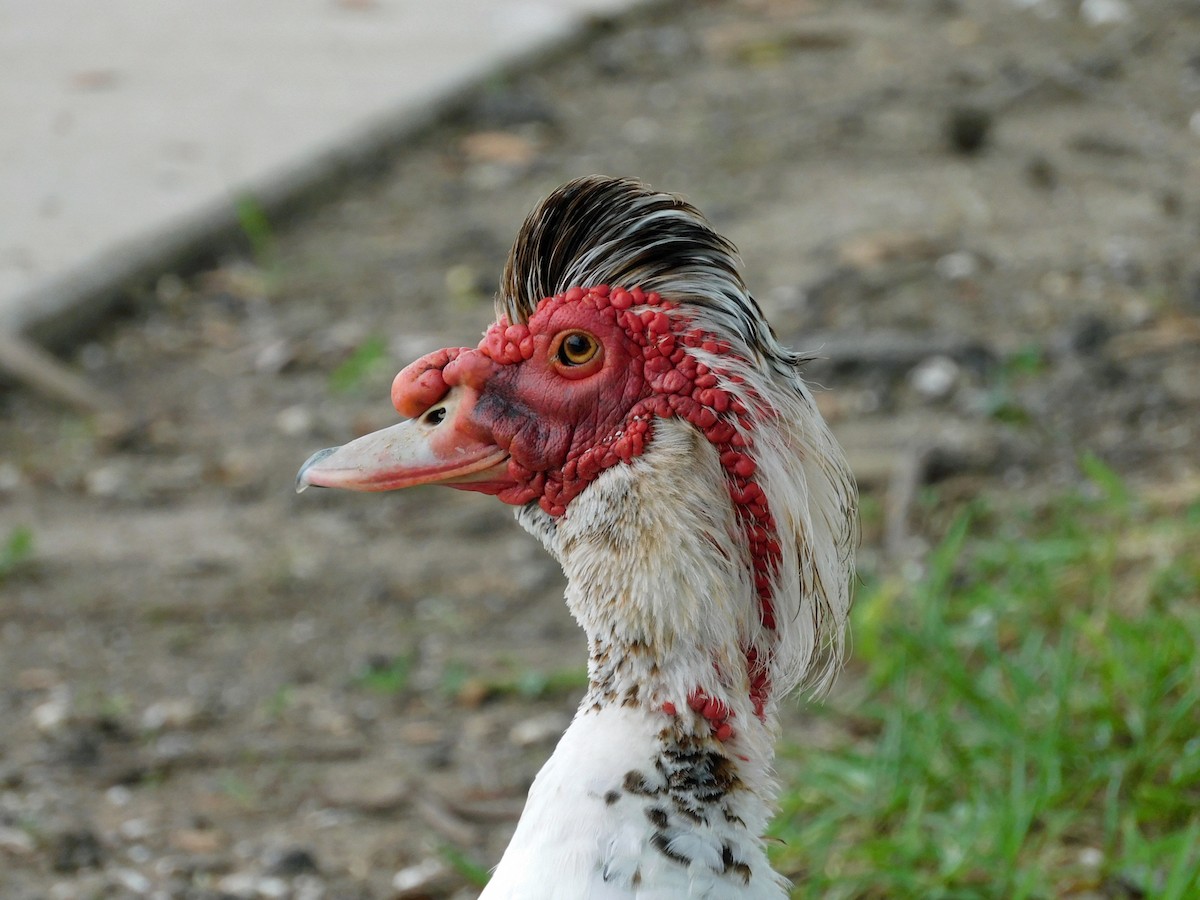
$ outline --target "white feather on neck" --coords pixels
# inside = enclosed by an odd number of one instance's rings
[[[530,504],[517,517],[559,559],[568,578],[567,604],[589,637],[591,685],[572,724],[534,784],[516,833],[484,896],[488,898],[644,897],[783,898],[783,882],[769,868],[761,838],[776,794],[770,771],[775,733],[772,704],[763,720],[753,715],[744,647],[758,625],[757,603],[745,551],[717,452],[694,428],[677,420],[658,420],[644,456],[605,471],[571,505],[566,516],[555,521]],[[680,752],[692,752],[728,767],[737,787],[705,814],[703,823],[675,813],[670,806],[663,761]],[[734,737],[724,744],[712,736],[710,723],[687,705],[697,687],[730,707]],[[686,866],[654,846],[655,833],[668,833],[672,850],[692,862]],[[644,794],[625,790],[630,773],[641,773],[656,792]],[[670,827],[657,830],[649,817],[660,808],[670,813]],[[677,712],[673,717],[662,709],[669,702]]]

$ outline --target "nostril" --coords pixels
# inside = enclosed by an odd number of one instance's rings
[[[422,421],[426,424],[432,426],[436,426],[442,423],[446,417],[447,409],[443,406],[439,406],[430,410],[422,417]]]
[[[458,349],[448,348],[427,355],[408,365],[396,375],[391,388],[391,400],[397,411],[406,418],[417,418],[444,397],[450,388],[443,376],[443,368],[463,351]]]

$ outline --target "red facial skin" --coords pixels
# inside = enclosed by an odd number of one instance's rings
[[[469,399],[455,420],[458,433],[474,441],[491,443],[509,453],[506,479],[451,485],[493,494],[509,504],[522,505],[536,499],[551,516],[565,515],[572,500],[605,469],[638,456],[652,439],[654,418],[679,416],[698,428],[717,449],[728,480],[730,493],[751,550],[763,627],[775,628],[770,583],[781,557],[774,521],[761,488],[756,482],[752,449],[753,418],[736,396],[718,387],[718,376],[686,352],[691,347],[727,356],[729,344],[692,326],[685,317],[667,314],[677,306],[653,293],[602,286],[573,289],[542,301],[527,324],[509,324],[502,319],[490,328],[477,348],[442,349],[417,360],[398,374],[391,390],[396,409],[409,418],[421,416],[456,386],[464,389]],[[599,352],[581,365],[565,365],[557,352],[565,335],[580,331],[598,340]],[[732,734],[724,708],[696,693],[689,704],[713,723],[714,731],[723,741]],[[751,696],[759,716],[769,689],[765,672],[750,648]],[[738,376],[723,372],[725,380],[737,383]]]
[[[468,418],[472,426],[486,432],[492,442],[509,453],[508,481],[458,485],[462,488],[493,493],[507,503],[523,504],[535,499],[552,515],[564,515],[568,503],[602,470],[618,460],[603,451],[649,389],[643,373],[643,351],[606,295],[594,289],[586,295],[580,290],[544,300],[527,324],[510,325],[501,320],[488,331],[477,349],[440,350],[411,364],[396,377],[392,390],[393,403],[402,414],[415,417],[434,404],[453,386],[467,387],[477,398]],[[588,333],[600,342],[600,352],[581,366],[565,366],[557,358],[557,340],[573,330]],[[646,430],[644,422],[627,429],[614,454],[627,461],[640,453],[643,443],[632,435]],[[619,290],[615,296],[633,297]]]

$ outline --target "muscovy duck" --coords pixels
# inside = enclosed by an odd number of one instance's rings
[[[589,687],[568,730],[537,777],[510,844],[482,896],[487,899],[784,898],[788,885],[769,865],[763,838],[776,794],[771,768],[780,700],[797,686],[818,691],[830,684],[842,658],[857,531],[857,495],[851,472],[798,372],[805,358],[781,346],[743,282],[736,251],[688,202],[630,180],[593,176],[566,183],[535,208],[519,232],[501,279],[496,316],[477,347],[438,349],[401,370],[392,384],[392,402],[406,421],[310,457],[297,483],[375,492],[432,483],[491,494],[516,508],[516,518],[559,560],[568,580],[566,604],[587,634]]]

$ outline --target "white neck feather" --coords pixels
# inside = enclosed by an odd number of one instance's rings
[[[643,457],[606,471],[581,497],[557,527],[554,547],[568,580],[566,603],[590,639],[592,692],[621,691],[631,686],[613,680],[628,677],[646,693],[643,704],[656,708],[669,701],[682,708],[690,691],[699,687],[713,696],[748,699],[744,646],[758,612],[750,573],[717,454],[692,427],[674,420],[656,422],[654,441]]]
[[[531,506],[517,516],[560,561],[568,578],[567,603],[589,638],[589,689],[571,726],[534,785],[515,836],[484,896],[488,898],[594,897],[637,898],[641,889],[668,892],[654,896],[779,898],[785,895],[782,881],[769,868],[760,836],[767,824],[776,791],[769,773],[775,735],[773,702],[761,719],[753,713],[744,647],[757,622],[755,596],[719,460],[710,444],[685,423],[662,419],[647,452],[630,465],[607,469],[571,506],[567,515],[556,522]],[[718,741],[711,722],[688,705],[698,689],[728,706],[732,737]]]

